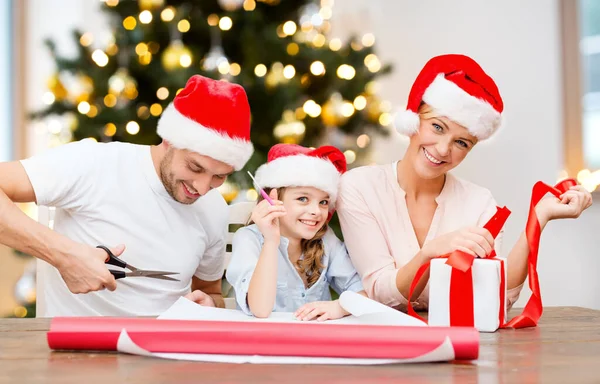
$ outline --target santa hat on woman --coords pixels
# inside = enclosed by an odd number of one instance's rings
[[[299,145],[291,144],[277,144],[269,150],[267,162],[258,168],[255,177],[258,184],[263,188],[300,187],[313,187],[321,190],[329,194],[331,207],[333,207],[338,194],[338,185],[340,177],[347,169],[346,158],[340,150],[332,146],[324,146],[314,149],[307,148]]]
[[[495,133],[502,123],[503,102],[496,84],[472,58],[462,55],[450,54],[435,57],[428,61],[417,77],[410,92],[406,111],[402,111],[397,114],[395,120],[396,129],[402,134],[411,135],[418,132],[420,124],[418,112],[421,103],[425,103],[432,107],[435,112],[467,128],[471,134],[481,140],[485,140]]]
[[[242,169],[253,153],[253,147],[250,141],[250,109],[246,93],[240,85],[219,80],[215,80],[198,75],[194,75],[188,81],[185,87],[165,110],[158,122],[157,134],[176,148],[190,150],[230,165],[237,170]]]

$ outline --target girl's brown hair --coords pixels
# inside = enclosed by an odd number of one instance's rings
[[[310,287],[318,281],[324,266],[322,263],[324,252],[324,245],[322,239],[327,230],[327,223],[325,223],[317,232],[312,239],[301,239],[301,251],[304,257],[298,260],[294,265],[298,272],[302,276],[306,276],[307,287]],[[285,193],[286,187],[277,188],[278,200],[282,200]],[[272,188],[264,188],[264,190],[268,195]],[[260,196],[258,202],[264,199]]]

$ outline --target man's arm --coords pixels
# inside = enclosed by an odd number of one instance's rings
[[[71,292],[76,293],[84,293],[105,288],[112,290],[116,289],[116,282],[104,264],[105,255],[104,251],[77,243],[51,230],[47,227],[30,218],[15,205],[16,202],[36,202],[35,191],[23,166],[20,162],[0,163],[0,243],[36,257],[49,263],[58,269]]]
[[[192,292],[185,297],[201,305],[211,306],[211,304],[219,308],[225,308],[224,299],[222,295],[221,283],[221,279],[214,281],[208,281],[202,280],[194,276],[192,279]],[[206,296],[210,296],[209,300]],[[212,298],[212,304],[210,301]]]

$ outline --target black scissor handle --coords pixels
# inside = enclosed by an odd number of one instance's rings
[[[113,275],[115,279],[119,279],[127,277],[126,276],[126,272],[122,271],[110,270],[109,268],[109,272]]]
[[[115,256],[113,254],[109,249],[109,248],[103,245],[99,245],[95,248],[98,248],[102,249],[107,253],[108,257],[105,261],[105,264],[108,264],[116,266],[123,268],[127,268],[127,263],[121,260]],[[115,278],[117,278],[116,275]]]

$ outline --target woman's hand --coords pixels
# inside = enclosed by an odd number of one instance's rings
[[[257,204],[252,213],[251,220],[257,225],[265,240],[265,242],[271,242],[279,244],[280,240],[279,217],[284,216],[286,212],[282,201],[277,200],[277,189],[272,189],[269,195],[275,204],[272,207],[266,199]]]
[[[489,255],[494,250],[494,239],[488,230],[480,227],[468,227],[443,235],[425,244],[421,250],[421,253],[427,260],[450,253],[456,250],[459,250],[474,256],[483,258]]]
[[[316,318],[319,321],[338,319],[350,314],[343,309],[339,303],[339,299],[334,301],[321,301],[308,303],[299,308],[294,314],[297,319],[303,321],[308,321]]]
[[[551,220],[567,218],[577,218],[586,209],[592,205],[592,198],[591,193],[581,186],[577,185],[572,187],[564,193],[558,198],[553,196],[542,199],[536,206],[536,214],[542,227],[549,221]]]

